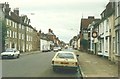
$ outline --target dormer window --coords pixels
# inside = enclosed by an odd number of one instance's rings
[[[5,8],[3,6],[2,11],[5,12]]]
[[[9,11],[9,16],[11,16],[11,11]]]

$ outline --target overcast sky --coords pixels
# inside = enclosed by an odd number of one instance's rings
[[[69,42],[70,39],[74,36],[78,34],[80,29],[80,22],[83,15],[83,18],[87,18],[89,16],[95,16],[96,18],[100,18],[101,11],[102,12],[105,8],[105,7],[109,1],[110,0],[0,0],[0,3],[8,2],[9,3],[11,8],[13,9],[15,8],[19,8],[20,12],[20,15],[24,14],[29,16],[28,17],[31,19],[31,24],[34,28],[35,26],[37,30],[40,30],[40,28],[42,32],[47,33],[49,28],[51,28],[56,36],[61,40],[65,42]],[[35,15],[31,15],[32,12]]]

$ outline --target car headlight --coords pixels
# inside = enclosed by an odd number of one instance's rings
[[[13,56],[14,56],[14,54],[10,54]]]

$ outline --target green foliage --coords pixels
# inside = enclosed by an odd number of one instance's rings
[[[7,34],[7,29],[4,19],[2,22],[2,48],[3,50],[2,51],[6,50],[5,49],[5,41]]]

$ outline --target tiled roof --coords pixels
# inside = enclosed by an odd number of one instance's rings
[[[82,18],[84,19],[81,19],[81,29],[87,29],[89,25],[90,24],[94,21],[99,19],[94,19],[94,17],[88,17],[88,19],[84,18],[86,19]]]
[[[87,28],[90,23],[92,23],[93,19],[92,20],[86,19],[81,19],[81,27],[83,28]]]

